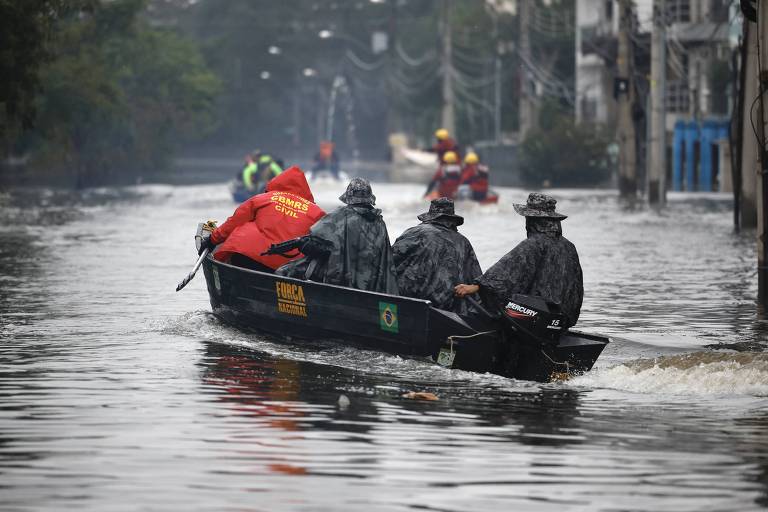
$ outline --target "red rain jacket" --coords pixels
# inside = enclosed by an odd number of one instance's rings
[[[473,192],[487,192],[489,183],[488,180],[488,167],[478,164],[466,164],[462,172],[461,179],[461,185],[468,184]]]
[[[450,137],[444,140],[440,140],[432,146],[431,151],[437,153],[439,163],[443,163],[443,157],[445,153],[449,151],[453,151],[457,154],[457,158],[461,161],[461,153],[457,143]]]
[[[438,169],[432,179],[432,183],[436,185],[439,197],[445,197],[453,199],[455,196],[460,182],[461,172],[461,167],[457,164],[443,164]]]
[[[280,255],[261,255],[272,244],[299,237],[308,234],[311,226],[326,213],[316,205],[303,171],[294,165],[267,183],[266,192],[252,197],[240,205],[231,216],[210,235],[213,243],[220,244],[214,254],[214,259],[227,262],[233,253],[238,253],[269,267],[274,269],[301,255],[288,259]]]

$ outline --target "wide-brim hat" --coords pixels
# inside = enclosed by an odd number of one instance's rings
[[[370,184],[366,179],[356,177],[351,180],[347,187],[345,193],[338,198],[343,202],[350,205],[359,204],[364,204],[375,205],[376,198],[372,191]]]
[[[457,226],[462,225],[464,221],[463,217],[455,214],[454,203],[450,198],[442,197],[431,201],[429,211],[419,215],[417,218],[423,222],[431,221],[440,218],[446,218],[454,221]]]
[[[550,196],[539,193],[531,193],[528,197],[526,204],[513,204],[515,211],[519,214],[526,217],[533,217],[546,218],[560,220],[567,218],[568,216],[555,211],[556,200]]]

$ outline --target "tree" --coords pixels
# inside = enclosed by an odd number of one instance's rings
[[[580,187],[592,186],[605,184],[610,177],[612,170],[607,150],[610,139],[599,126],[586,123],[576,124],[567,110],[550,101],[543,104],[540,112],[539,127],[531,131],[523,142],[521,149],[521,163],[520,167],[523,180],[527,186]]]
[[[0,142],[6,143],[19,129],[31,127],[35,116],[35,98],[40,89],[40,68],[52,58],[49,45],[57,21],[71,14],[92,8],[94,2],[87,0],[74,1],[58,0],[26,0],[22,2],[14,0],[0,0],[0,74],[3,78],[0,82]]]
[[[218,81],[205,67],[201,56],[194,46],[177,35],[165,30],[152,29],[139,16],[144,6],[143,0],[120,0],[96,4],[92,11],[58,23],[53,37],[57,46],[50,63],[42,67],[40,74],[43,87],[36,99],[38,115],[35,126],[24,135],[25,149],[32,154],[32,167],[48,173],[75,174],[77,186],[88,186],[163,168],[169,159],[174,143],[188,140],[206,133],[215,127],[214,110]]]

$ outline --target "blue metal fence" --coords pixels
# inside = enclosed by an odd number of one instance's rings
[[[723,171],[714,157],[717,153],[713,149],[720,140],[727,139],[729,135],[729,120],[708,119],[701,122],[691,121],[678,121],[674,127],[672,152],[673,156],[673,191],[714,191]]]

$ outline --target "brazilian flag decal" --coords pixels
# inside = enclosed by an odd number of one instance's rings
[[[379,310],[380,328],[385,331],[395,333],[399,333],[399,329],[397,311],[397,305],[384,302],[379,302]]]

